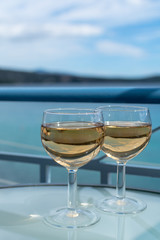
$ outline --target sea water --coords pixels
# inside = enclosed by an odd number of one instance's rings
[[[25,154],[30,154],[42,156],[47,156],[47,155],[41,144],[40,129],[41,124],[42,120],[43,111],[50,108],[64,108],[69,107],[84,108],[94,108],[107,104],[95,103],[89,103],[51,102],[32,102],[4,101],[0,103],[0,152],[14,153]],[[160,147],[160,130],[152,134],[150,141],[146,148],[135,158],[128,162],[128,164],[137,164],[148,166],[156,166],[160,167],[159,151]],[[145,106],[149,107],[151,115],[153,129],[160,126],[160,105],[157,104],[149,105],[142,104],[138,106]],[[28,169],[26,165],[22,163],[22,168],[24,168],[31,173],[29,175],[34,175],[36,166],[35,165]],[[1,171],[2,170],[1,166],[3,166],[4,162],[0,161],[0,179],[3,174]],[[38,180],[38,176],[35,175],[34,180],[36,183]],[[22,170],[21,176],[23,179],[24,173]],[[13,169],[10,169],[9,175],[11,174]],[[104,160],[107,161],[114,161],[109,159]]]

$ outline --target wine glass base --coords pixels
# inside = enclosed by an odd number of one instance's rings
[[[64,208],[54,212],[53,215],[44,218],[45,223],[51,226],[54,226],[62,228],[78,228],[87,227],[96,223],[100,220],[100,217],[95,213],[89,210],[83,209],[72,210],[65,208]]]
[[[97,208],[105,212],[116,214],[134,214],[143,211],[148,206],[143,201],[131,198],[117,199],[119,198],[114,197],[106,199],[105,199],[99,202],[98,201]]]

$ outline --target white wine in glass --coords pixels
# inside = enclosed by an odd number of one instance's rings
[[[116,161],[117,165],[117,175],[116,196],[102,200],[103,201],[98,202],[98,208],[104,211],[108,212],[121,214],[126,213],[136,213],[141,211],[146,208],[146,204],[140,200],[125,197],[125,166],[128,161],[136,156],[145,148],[149,141],[152,132],[150,114],[148,108],[143,107],[125,106],[118,106],[110,105],[99,108],[103,111],[105,133],[104,142],[102,149],[106,154],[109,157]]]
[[[77,206],[76,196],[77,184],[77,172],[78,168],[86,164],[94,158],[98,154],[101,149],[103,143],[104,137],[104,126],[103,121],[102,114],[100,110],[83,109],[50,109],[45,111],[43,115],[43,119],[41,129],[41,137],[42,143],[46,151],[51,157],[55,161],[59,164],[65,167],[68,171],[68,207],[56,210],[55,209],[55,213],[51,216],[46,217],[45,220],[48,224],[57,226],[58,227],[74,228],[83,227],[91,225],[95,223],[99,220],[99,216],[94,212],[87,209],[83,209]]]

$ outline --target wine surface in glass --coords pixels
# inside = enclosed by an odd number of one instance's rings
[[[101,123],[79,122],[58,122],[56,123],[48,123],[41,126],[41,135],[42,143],[45,149],[50,156],[59,164],[69,169],[76,169],[82,166],[87,163],[97,155],[101,148],[103,143],[104,137],[104,125]]]
[[[104,143],[102,149],[107,155],[109,157],[116,160],[118,162],[125,162],[139,154],[145,147],[149,141],[151,134],[151,125],[147,123],[143,122],[136,121],[134,122],[124,121],[122,122],[118,121],[114,121],[112,122],[106,122],[105,125],[105,132]]]

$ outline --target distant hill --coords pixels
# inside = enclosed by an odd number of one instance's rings
[[[67,74],[49,73],[42,71],[28,72],[22,71],[6,70],[0,69],[0,86],[17,86],[30,85],[39,86],[44,85],[48,86],[67,85],[77,85],[86,86],[84,85],[91,86],[95,85],[114,86],[149,86],[147,87],[154,86],[159,86],[160,88],[160,76],[156,76],[143,78],[108,78],[88,77],[76,76]]]

